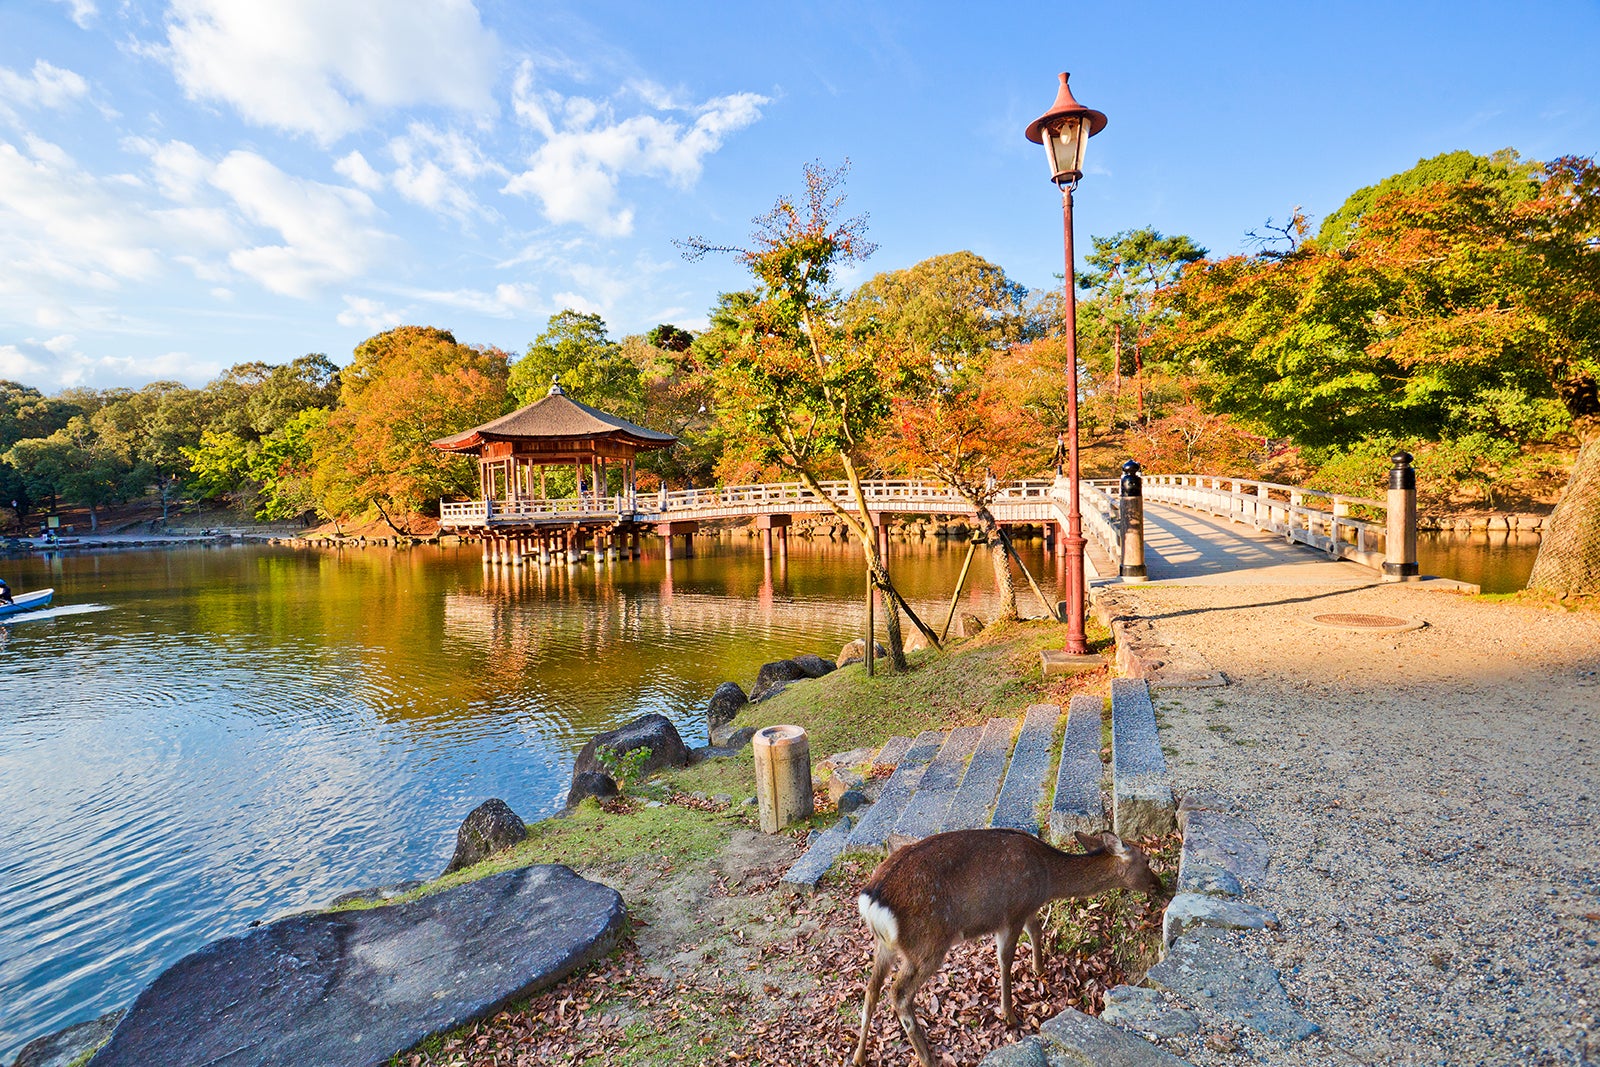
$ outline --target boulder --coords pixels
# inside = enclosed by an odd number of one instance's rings
[[[601,764],[598,754],[602,748],[620,757],[642,746],[651,752],[637,772],[643,777],[664,768],[686,766],[689,762],[688,750],[673,724],[662,714],[648,714],[616,729],[599,734],[588,742],[578,756],[574,769],[574,783],[578,775],[587,772],[603,772],[607,769]]]
[[[865,655],[865,640],[858,638],[842,646],[836,662],[837,667],[842,667],[855,663],[863,662]],[[887,657],[887,650],[879,643],[874,641],[875,657],[880,658]]]
[[[836,665],[813,653],[805,653],[792,658],[791,662],[797,664],[810,678],[819,678],[836,670]]]
[[[574,807],[588,797],[609,798],[619,795],[619,790],[615,781],[607,774],[597,771],[589,771],[575,774],[564,806],[568,808]]]
[[[719,685],[710,698],[707,708],[708,731],[714,744],[720,743],[715,738],[719,728],[731,722],[748,702],[748,696],[736,682],[728,681]]]
[[[985,627],[983,620],[975,614],[965,613],[960,616],[961,631],[964,638],[971,638],[977,636]]]
[[[505,1006],[548,987],[611,950],[627,916],[620,894],[563,866],[540,865],[503,872],[407,903],[372,909],[292,916],[210,944],[169,967],[140,995],[93,1062],[99,1067],[198,1067],[225,1063],[376,1067],[427,1038],[491,1016]]]
[[[73,1064],[84,1062],[85,1054],[105,1043],[117,1025],[126,1013],[124,1009],[118,1009],[90,1021],[69,1026],[57,1032],[34,1039],[23,1046],[12,1067],[69,1067]]]
[[[791,659],[768,662],[761,667],[755,683],[750,692],[750,701],[753,703],[761,701],[781,691],[790,682],[812,677],[803,667]]]
[[[443,874],[448,874],[476,864],[491,855],[521,842],[527,835],[527,826],[503,800],[494,798],[483,803],[469,814],[458,829],[455,852]]]

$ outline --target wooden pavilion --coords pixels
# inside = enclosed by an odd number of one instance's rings
[[[480,498],[474,502],[441,504],[441,525],[473,532],[485,539],[486,558],[518,558],[536,542],[542,559],[552,546],[571,555],[580,540],[611,541],[619,526],[637,544],[636,461],[639,453],[671,447],[678,440],[673,435],[650,430],[570,398],[554,379],[547,396],[485,424],[431,442],[432,446],[443,451],[477,456],[480,474]],[[548,499],[545,476],[550,468],[572,468],[576,477],[575,495],[557,500]],[[621,492],[608,494],[609,472],[621,468]]]
[[[430,443],[442,451],[476,455],[479,461],[481,498],[511,504],[521,501],[546,500],[545,473],[549,467],[573,467],[577,480],[577,499],[585,510],[618,510],[601,508],[610,469],[619,464],[623,471],[621,496],[635,496],[637,453],[668,448],[677,442],[674,436],[644,428],[569,398],[556,380],[544,398],[484,424]]]

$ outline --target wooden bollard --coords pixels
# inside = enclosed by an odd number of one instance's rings
[[[779,725],[758,730],[752,739],[760,822],[762,832],[776,833],[793,823],[810,817],[814,811],[808,738],[804,729],[794,725]]]

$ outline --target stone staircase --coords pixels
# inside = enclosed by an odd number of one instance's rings
[[[1016,829],[1062,843],[1075,831],[1100,832],[1110,823],[1129,837],[1161,832],[1174,826],[1172,802],[1147,685],[1142,680],[1118,679],[1112,682],[1111,819],[1107,818],[1104,763],[1101,758],[1104,698],[1084,693],[1073,697],[1066,712],[1057,704],[1033,704],[1019,719],[991,718],[984,724],[889,739],[872,758],[874,768],[894,767],[874,803],[815,836],[805,854],[786,872],[783,882],[793,889],[813,890],[840,855],[849,852],[884,852],[938,832],[989,826]]]

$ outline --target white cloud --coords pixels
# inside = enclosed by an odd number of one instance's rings
[[[108,290],[122,281],[151,278],[159,269],[158,230],[121,191],[85,172],[57,146],[30,136],[20,145],[0,141],[0,223],[0,259],[7,267],[0,275],[0,300],[48,281],[82,288]]]
[[[225,102],[251,123],[309,134],[325,145],[366,124],[371,111],[412,106],[439,106],[482,116],[495,111],[491,90],[498,64],[499,45],[470,0],[273,0],[269,3],[242,3],[237,0],[174,0],[167,21],[168,44],[162,53],[190,98]]]
[[[372,193],[380,192],[385,186],[384,178],[366,159],[360,151],[353,151],[335,162],[334,167],[335,171],[346,178],[365,191]]]
[[[371,299],[344,295],[345,309],[336,316],[337,323],[345,328],[357,327],[376,333],[402,324],[406,318],[406,310],[388,308]]]
[[[381,258],[393,240],[367,221],[377,212],[371,200],[362,192],[292,177],[258,154],[237,150],[221,160],[210,177],[211,184],[228,195],[247,221],[278,234],[282,242],[235,249],[228,258],[231,265],[275,293],[310,298],[320,286],[356,278]]]
[[[93,0],[57,0],[70,8],[70,16],[76,25],[82,29],[88,29],[98,14],[96,6]]]
[[[17,114],[14,108],[37,109],[59,109],[88,96],[89,86],[83,78],[73,71],[57,67],[41,59],[36,61],[29,76],[0,66],[0,116],[15,121]]]
[[[464,289],[446,291],[426,290],[408,294],[417,300],[454,309],[496,318],[515,318],[538,306],[538,291],[533,285],[526,283],[502,283],[487,291]]]
[[[643,114],[617,119],[611,105],[579,97],[568,97],[535,87],[532,64],[523,64],[513,89],[513,112],[545,140],[529,158],[527,168],[506,183],[503,192],[538,197],[550,222],[577,223],[605,236],[624,236],[632,231],[633,209],[617,204],[618,181],[625,176],[662,177],[683,188],[699,178],[704,158],[719,149],[727,136],[757,121],[768,99],[750,92],[717,97],[693,109],[680,108],[659,90],[635,91],[658,110],[689,111],[694,117],[690,124],[658,114]]]
[[[403,197],[431,210],[445,213],[461,219],[485,212],[462,183],[490,175],[505,177],[506,169],[486,157],[475,143],[457,131],[441,131],[419,122],[410,124],[405,135],[391,139],[388,149],[397,166],[389,179]]]

